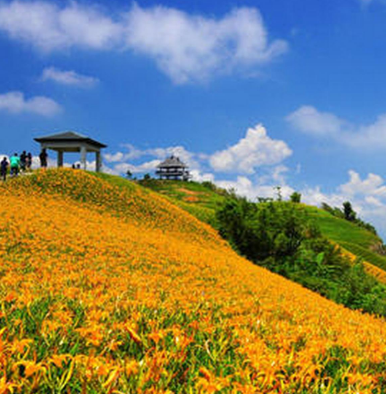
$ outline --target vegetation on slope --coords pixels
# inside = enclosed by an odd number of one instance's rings
[[[255,393],[385,392],[384,368],[386,359],[385,322],[337,305],[299,286],[248,262],[237,255],[207,226],[153,194],[136,187],[116,187],[85,172],[64,169],[39,173],[0,186],[0,366],[0,392],[41,393],[121,393],[125,392],[154,393],[216,392]]]
[[[339,248],[324,237],[312,219],[308,217],[306,209],[299,209],[296,203],[279,201],[255,204],[244,199],[236,197],[228,200],[217,213],[220,234],[229,241],[239,253],[254,262],[299,283],[312,290],[348,307],[386,316],[386,285],[382,284],[365,271],[363,264],[359,261],[355,261],[341,252]]]
[[[316,225],[324,236],[359,258],[362,258],[365,262],[366,270],[372,273],[386,284],[386,275],[375,268],[379,267],[382,271],[386,271],[386,256],[380,254],[376,252],[377,246],[382,245],[382,241],[377,235],[363,227],[361,227],[352,222],[348,221],[325,210],[299,203],[298,208],[305,211],[308,217],[313,220]],[[224,202],[227,198],[232,197],[232,194],[218,188],[208,182],[201,184],[194,182],[168,181],[161,181],[153,179],[149,181],[139,181],[142,185],[164,195],[171,201],[206,223],[208,223],[218,229],[218,224],[215,217],[218,209]],[[194,199],[189,199],[189,193],[199,191],[198,198]]]
[[[212,227],[217,228],[216,215],[217,210],[229,195],[229,194],[226,190],[216,187],[213,183],[209,182],[197,183],[199,182],[186,182],[170,180],[164,180],[148,179],[139,181],[139,184],[160,194],[171,201],[178,206],[187,211],[202,221],[211,225]]]

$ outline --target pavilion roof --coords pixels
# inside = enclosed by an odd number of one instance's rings
[[[161,168],[180,167],[187,168],[187,165],[181,161],[178,157],[171,155],[173,156],[171,156],[162,162],[157,166],[157,168]]]
[[[45,136],[34,138],[34,140],[40,143],[59,142],[87,142],[88,144],[96,146],[100,148],[106,148],[106,145],[91,138],[82,134],[72,131],[67,131],[53,134]]]

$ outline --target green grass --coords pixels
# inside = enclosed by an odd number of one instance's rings
[[[131,191],[132,191],[136,188],[135,187],[133,183],[120,176],[117,176],[103,173],[99,172],[91,172],[89,173],[108,182],[112,184],[121,188],[126,188]]]
[[[151,179],[147,181],[139,181],[139,184],[152,190],[178,201],[186,202],[190,205],[193,205],[215,210],[224,200],[225,196],[221,194],[221,188],[217,191],[211,189],[202,184],[195,182],[187,182],[171,180],[168,181]]]
[[[309,216],[314,219],[324,235],[329,239],[335,242],[348,251],[368,262],[386,271],[386,256],[382,256],[372,250],[372,246],[382,243],[382,240],[377,236],[369,231],[346,220],[334,216],[330,213],[316,207],[308,206],[302,204],[301,207],[306,210]]]
[[[371,232],[348,221],[334,216],[328,212],[315,207],[302,205],[310,217],[314,219],[319,226],[323,234],[327,236],[330,239],[338,243],[342,242],[355,244],[363,248],[367,249],[371,248],[371,246],[382,242],[380,238]]]

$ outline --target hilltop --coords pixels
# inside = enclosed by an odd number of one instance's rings
[[[36,173],[0,186],[0,273],[1,277],[0,294],[0,349],[0,392],[46,393],[59,392],[103,393],[122,392],[156,393],[215,392],[250,393],[255,392],[299,393],[326,392],[386,392],[383,374],[386,354],[385,321],[335,304],[238,256],[210,227],[156,194],[137,185],[117,180],[110,182],[85,172],[62,169]]]

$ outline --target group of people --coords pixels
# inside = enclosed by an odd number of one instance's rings
[[[14,153],[8,160],[5,156],[0,163],[0,172],[1,178],[4,182],[6,180],[9,168],[10,177],[14,177],[18,175],[21,170],[24,173],[30,171],[32,166],[32,154],[25,151],[23,151],[19,157],[18,153]],[[48,155],[46,149],[42,149],[41,153],[39,154],[40,164],[42,168],[47,168],[47,161]]]

